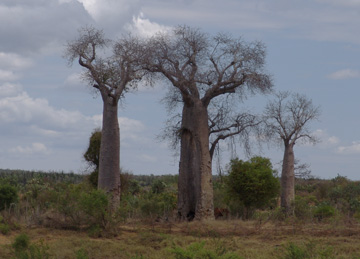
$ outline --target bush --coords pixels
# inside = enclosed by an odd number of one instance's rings
[[[104,191],[91,188],[90,186],[83,184],[79,185],[71,185],[64,187],[64,189],[58,191],[58,197],[55,206],[59,213],[65,216],[65,219],[69,219],[70,223],[73,227],[78,228],[81,226],[85,226],[88,227],[94,225],[98,225],[105,229],[105,227],[109,218],[108,213],[109,198]]]
[[[10,226],[4,223],[0,223],[0,233],[4,235],[5,235],[9,234],[10,230]]]
[[[89,259],[89,256],[86,250],[82,248],[76,251],[76,259]]]
[[[90,173],[87,178],[90,184],[95,188],[97,187],[98,183],[98,173],[99,175],[98,169],[96,169]]]
[[[166,188],[166,184],[163,181],[159,180],[155,180],[152,185],[151,187],[152,191],[152,193],[160,194],[160,193],[164,192]]]
[[[28,248],[30,243],[30,239],[28,235],[23,233],[23,234],[18,235],[15,239],[15,240],[12,245],[16,252],[19,252],[24,250]]]
[[[158,217],[156,216],[164,217],[162,216],[169,217],[172,212],[176,207],[177,197],[175,192],[162,192],[164,193],[157,194],[153,194],[151,193],[143,196],[141,200],[139,200],[139,204],[141,212],[143,216]]]
[[[239,259],[243,257],[240,257],[240,256],[230,252],[226,252],[226,249],[216,249],[215,251],[204,247],[205,246],[205,242],[203,241],[201,242],[197,242],[193,243],[187,247],[186,248],[176,247],[171,250],[171,251],[175,256],[176,259],[195,259],[208,258],[215,259],[219,258],[226,259]]]
[[[301,245],[297,245],[291,242],[286,245],[285,250],[285,254],[284,259],[298,259],[317,258],[324,258],[322,259],[334,258],[333,251],[332,247],[321,248],[317,248],[315,243],[311,242]]]
[[[17,191],[15,187],[10,185],[11,184],[4,184],[0,186],[0,211],[3,210],[8,207],[13,203],[16,203],[18,200],[18,196]]]
[[[39,244],[30,244],[30,239],[28,235],[26,234],[21,234],[16,237],[14,242],[13,242],[12,246],[15,252],[16,258],[25,259],[44,259],[49,258],[49,254],[48,252],[49,248],[48,246],[43,244],[43,240],[42,242],[41,240]]]
[[[238,159],[231,160],[229,173],[225,180],[227,191],[228,200],[242,204],[246,209],[245,217],[248,218],[252,209],[257,208],[262,208],[270,204],[273,199],[279,195],[280,185],[278,178],[276,177],[269,159],[261,157],[254,157],[245,162]]]
[[[93,191],[83,193],[80,197],[79,203],[80,209],[84,212],[88,219],[87,218],[87,223],[90,224],[98,224],[105,228],[107,221],[109,201],[109,199],[107,195],[104,191],[100,190],[91,190]]]
[[[335,214],[335,208],[330,205],[326,203],[322,203],[317,206],[314,212],[314,216],[318,218],[319,221],[323,219],[333,217]]]
[[[313,219],[313,214],[312,207],[308,204],[308,200],[302,197],[298,196],[296,196],[294,201],[295,205],[294,213],[296,217],[297,218],[303,220],[309,220]]]

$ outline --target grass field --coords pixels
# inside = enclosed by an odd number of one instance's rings
[[[13,231],[8,235],[0,235],[0,258],[16,258],[12,244],[19,233],[26,233],[30,238],[32,244],[44,245],[50,258],[360,258],[360,228],[359,224],[335,221],[324,223],[307,223],[286,221],[277,223],[271,222],[264,223],[257,221],[223,220],[210,222],[172,223],[157,223],[129,222],[119,227],[117,235],[95,238],[90,237],[87,232],[41,228],[27,228],[23,227],[18,230]]]

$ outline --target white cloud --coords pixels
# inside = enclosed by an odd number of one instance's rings
[[[9,97],[13,97],[18,95],[22,90],[22,89],[21,85],[17,84],[7,83],[9,82],[0,85],[0,98]]]
[[[0,69],[0,81],[14,81],[20,78],[19,77],[19,76],[14,74],[13,71],[5,70]]]
[[[82,132],[85,130],[90,132],[93,129],[102,125],[102,115],[85,116],[78,111],[71,111],[63,109],[56,109],[49,104],[48,100],[41,98],[32,98],[24,91],[20,85],[4,84],[6,85],[0,85],[1,96],[0,94],[0,121],[2,121],[2,127],[14,127],[15,124],[18,127],[22,127],[25,132],[30,128],[32,132],[37,131],[47,136],[57,136],[62,132]],[[119,117],[119,123],[122,135],[122,138],[138,139],[141,135],[140,133],[145,130],[144,124],[140,121],[124,117]]]
[[[126,0],[77,0],[82,3],[87,12],[90,14],[93,19],[99,23],[111,24],[111,22],[124,22],[130,18],[135,11],[139,9],[139,5],[140,1],[138,0],[130,0],[132,1]]]
[[[326,130],[318,129],[314,132],[313,131],[313,135],[320,140],[319,146],[326,148],[329,147],[333,147],[339,144],[340,143],[340,139],[338,137],[334,136],[330,136],[327,132]]]
[[[48,150],[46,146],[42,143],[34,142],[36,143],[33,143],[29,146],[24,146],[26,147],[21,146],[17,146],[8,150],[12,153],[24,154],[29,155],[38,153],[43,154],[49,153],[48,152]]]
[[[353,141],[351,145],[347,146],[341,146],[337,148],[337,153],[344,154],[356,154],[360,153],[360,141]]]
[[[144,14],[140,13],[137,17],[133,16],[132,23],[133,24],[127,24],[125,27],[127,30],[135,34],[139,35],[143,37],[150,37],[159,32],[167,31],[171,29],[171,27],[158,24],[159,23],[152,22],[148,19],[144,18]]]
[[[249,30],[248,32],[239,32],[253,35],[257,38],[263,38],[258,32],[273,32],[278,33],[281,37],[301,39],[309,39],[323,41],[347,42],[360,43],[360,35],[357,31],[360,20],[359,12],[358,8],[353,8],[359,6],[357,2],[349,0],[345,2],[341,8],[333,2],[341,3],[342,0],[330,1],[326,0],[322,1],[290,1],[278,0],[268,1],[262,0],[256,1],[236,0],[214,1],[202,0],[192,1],[190,4],[183,1],[172,1],[171,4],[165,4],[161,0],[152,2],[145,2],[142,10],[148,17],[164,20],[169,20],[174,24],[183,24],[184,22],[212,30],[220,31]]]
[[[131,119],[124,117],[119,117],[119,124],[121,128],[124,132],[140,132],[144,130],[145,128],[145,127],[142,122],[141,122],[137,120]]]
[[[329,145],[334,145],[339,144],[340,141],[339,138],[335,137],[336,136],[332,136],[327,139],[327,143],[331,144]]]
[[[0,69],[5,69],[18,70],[30,67],[33,63],[31,59],[23,57],[15,53],[10,53],[0,52]]]
[[[0,118],[3,122],[32,123],[43,126],[43,127],[67,129],[75,127],[78,122],[84,120],[83,115],[77,111],[68,111],[63,109],[57,110],[49,105],[48,100],[41,98],[32,99],[25,91],[21,91],[16,94],[13,90],[12,96],[5,97],[0,99]]]
[[[81,74],[79,73],[74,73],[72,74],[71,74],[66,78],[65,83],[71,85],[78,85],[83,84],[82,77],[81,79]]]
[[[67,39],[73,38],[77,29],[80,25],[93,22],[91,18],[82,5],[76,1],[67,1],[49,0],[45,1],[41,0],[33,0],[31,1],[1,1],[0,6],[0,26],[1,36],[0,49],[4,52],[28,54],[33,53],[39,53],[39,51],[48,50],[50,46],[52,50],[62,48]]]
[[[344,79],[360,78],[360,71],[358,70],[348,69],[344,69],[335,72],[329,75],[328,74],[328,78],[337,80]]]
[[[48,100],[44,98],[33,98],[18,85],[8,84],[0,85],[0,119],[1,123],[0,128],[2,133],[0,137],[0,142],[2,143],[1,156],[1,162],[5,167],[18,168],[23,168],[31,164],[30,168],[67,168],[66,163],[76,164],[81,163],[81,155],[86,147],[91,132],[96,128],[101,127],[102,121],[102,114],[97,114],[88,116],[78,111],[74,111],[56,108],[50,104]],[[149,140],[145,133],[146,128],[141,121],[124,117],[118,117],[119,121],[121,134],[121,143],[123,148],[133,148],[135,143],[147,143]],[[61,154],[60,160],[53,165],[47,161],[43,163],[39,159],[39,155],[44,156],[50,161],[55,161],[58,154]],[[26,159],[21,156],[26,155]]]

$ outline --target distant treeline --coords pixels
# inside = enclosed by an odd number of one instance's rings
[[[60,182],[77,183],[83,182],[85,175],[75,174],[76,173],[55,172],[49,171],[51,172],[37,171],[16,170],[4,169],[0,169],[0,181],[5,181],[13,185],[17,185],[24,186],[30,181],[34,179],[40,179],[46,182],[56,183]]]
[[[14,170],[7,169],[0,169],[0,182],[7,182],[13,185],[19,186],[24,186],[30,181],[34,179],[40,179],[44,182],[55,183],[63,182],[71,184],[76,184],[81,182],[85,180],[88,175],[84,174],[76,174],[72,172],[68,173],[64,172],[51,171],[47,172],[41,171]],[[141,186],[151,186],[154,181],[162,181],[167,184],[172,184],[177,183],[178,175],[134,175],[130,173],[124,172],[124,177],[128,179],[136,180]]]

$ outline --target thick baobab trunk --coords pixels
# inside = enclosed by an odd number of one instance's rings
[[[100,152],[99,171],[98,184],[98,188],[102,189],[111,194],[111,208],[114,209],[118,208],[120,204],[120,136],[118,120],[118,108],[117,101],[115,101],[110,97],[103,97],[104,104],[103,107],[103,113],[102,134]]]
[[[294,213],[294,209],[293,204],[295,197],[295,187],[294,164],[294,159],[293,144],[286,143],[285,148],[283,162],[281,180],[281,206],[284,210],[287,215],[291,215]]]
[[[211,159],[209,149],[209,140],[208,117],[207,109],[200,100],[191,104],[185,103],[183,107],[181,137],[181,148],[179,172],[178,191],[178,215],[181,220],[189,220],[196,219],[200,220],[207,219],[214,219],[213,196],[212,176],[211,165]]]

